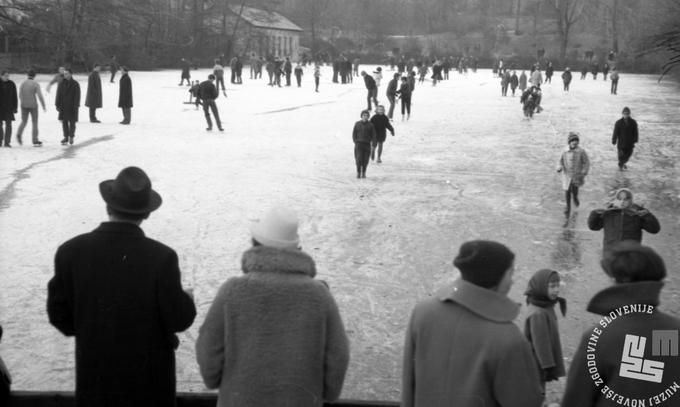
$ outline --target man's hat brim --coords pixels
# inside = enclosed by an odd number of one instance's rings
[[[157,192],[152,189],[151,188],[148,201],[145,206],[137,208],[133,208],[122,204],[116,200],[113,191],[113,186],[116,180],[107,180],[100,183],[99,186],[100,194],[109,207],[119,212],[131,214],[144,214],[152,212],[158,209],[162,203],[162,198]]]

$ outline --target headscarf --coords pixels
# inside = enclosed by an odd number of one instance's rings
[[[558,297],[554,300],[550,299],[548,295],[548,287],[550,279],[555,275],[559,281],[559,275],[556,270],[542,269],[535,273],[528,283],[528,287],[524,294],[527,298],[526,299],[527,304],[532,304],[536,306],[544,308],[551,307],[558,303],[560,304],[560,310],[563,316],[566,315],[566,311],[567,307],[565,298]]]

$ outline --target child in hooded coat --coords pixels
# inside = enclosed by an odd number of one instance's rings
[[[540,372],[541,384],[545,391],[545,382],[553,381],[566,375],[556,314],[554,310],[555,304],[559,304],[562,315],[566,315],[566,300],[558,296],[559,292],[560,278],[559,274],[554,270],[542,269],[535,273],[528,283],[528,287],[525,293],[529,311],[529,314],[525,322],[524,333],[531,345]]]
[[[568,136],[568,149],[563,152],[557,167],[557,172],[562,174],[562,185],[565,192],[566,205],[565,215],[569,217],[571,210],[571,205],[572,197],[576,208],[580,205],[578,195],[580,187],[584,184],[586,175],[588,174],[590,165],[588,156],[585,150],[579,146],[579,135],[571,131]]]

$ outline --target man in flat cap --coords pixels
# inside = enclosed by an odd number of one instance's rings
[[[174,250],[145,236],[139,225],[162,204],[161,196],[151,188],[151,182],[142,169],[130,167],[121,170],[116,179],[102,182],[98,187],[106,205],[109,219],[93,231],[74,238],[59,246],[55,258],[55,274],[48,284],[47,310],[50,322],[66,336],[76,336],[76,402],[78,406],[175,406],[175,353],[179,341],[175,333],[186,330],[193,322],[196,312],[192,295],[182,289],[177,255]]]

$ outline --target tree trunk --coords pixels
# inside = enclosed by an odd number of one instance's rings
[[[312,18],[311,25],[311,53],[313,58],[317,57],[316,56],[317,51],[316,36],[316,27],[313,19]]]
[[[538,21],[540,17],[540,2],[537,2],[535,6],[533,24],[533,34],[534,40],[537,36],[537,27]]]
[[[618,53],[619,49],[618,42],[618,33],[617,28],[618,22],[618,18],[617,14],[618,10],[618,0],[613,0],[612,13],[612,49],[614,53]]]
[[[517,0],[516,4],[515,15],[515,35],[519,35],[520,14],[521,8],[521,0]]]

